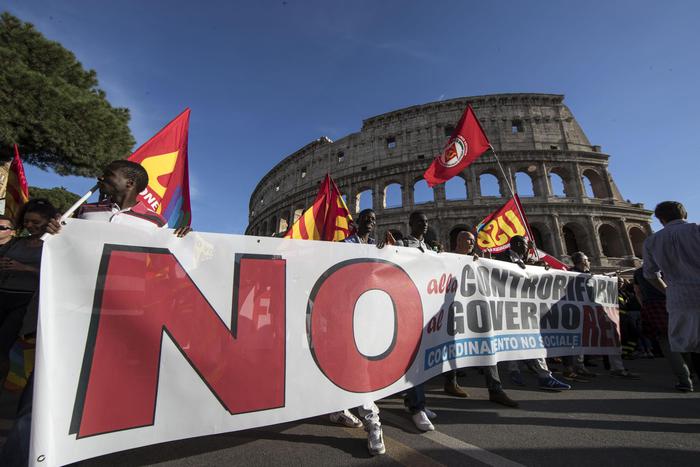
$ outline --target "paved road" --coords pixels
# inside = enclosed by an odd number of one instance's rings
[[[231,465],[260,466],[363,465],[450,466],[454,465],[527,466],[604,466],[611,465],[658,466],[700,466],[700,393],[682,394],[672,389],[673,379],[664,359],[627,361],[628,368],[643,374],[640,381],[621,380],[602,373],[590,383],[578,383],[572,391],[550,393],[531,388],[517,389],[506,386],[509,394],[521,404],[521,409],[510,409],[488,402],[482,376],[471,370],[460,380],[470,393],[470,399],[458,399],[446,396],[441,389],[441,377],[428,382],[428,405],[438,413],[437,432],[421,434],[415,429],[397,396],[379,401],[388,454],[374,458],[368,455],[364,430],[332,426],[325,416],[259,429],[169,443],[114,454],[83,462],[82,466],[130,466],[153,465],[176,466]],[[15,399],[5,393],[0,399],[0,437],[4,437],[10,425],[11,407]],[[531,385],[535,384],[534,376],[525,375]]]

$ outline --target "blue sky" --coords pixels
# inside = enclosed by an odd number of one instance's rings
[[[700,101],[697,88],[700,78],[700,2],[692,1],[431,1],[252,1],[248,2],[136,1],[109,2],[9,0],[1,6],[74,52],[85,67],[95,69],[111,104],[131,109],[131,127],[138,146],[186,107],[192,108],[189,149],[194,229],[242,234],[246,227],[249,196],[260,178],[281,159],[323,134],[334,139],[359,130],[364,118],[407,106],[454,97],[509,92],[561,93],[591,141],[611,156],[610,169],[624,197],[652,209],[660,200],[675,199],[685,203],[691,220],[700,221],[700,137]],[[31,185],[48,187],[62,185],[80,194],[92,186],[91,180],[57,175],[26,167]]]

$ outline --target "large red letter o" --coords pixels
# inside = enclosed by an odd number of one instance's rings
[[[308,335],[311,352],[319,368],[333,383],[345,390],[353,392],[371,392],[388,386],[398,380],[410,367],[420,346],[423,326],[423,315],[421,299],[418,289],[405,271],[395,264],[381,260],[360,259],[342,262],[327,270],[319,279],[312,290],[308,305]],[[390,348],[380,356],[368,357],[360,353],[355,342],[353,323],[355,304],[362,294],[370,290],[380,290],[388,294],[394,306],[394,336]]]

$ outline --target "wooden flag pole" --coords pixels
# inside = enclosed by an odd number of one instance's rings
[[[515,203],[519,214],[521,218],[525,224],[524,226],[532,242],[535,256],[538,261],[540,260],[538,249],[536,244],[534,236],[531,231],[528,223],[519,203],[519,199],[517,199]],[[515,199],[516,194],[510,182],[509,183],[509,178],[504,169],[497,155],[495,150],[491,144],[489,146],[500,169],[506,184],[511,194],[511,197]]]

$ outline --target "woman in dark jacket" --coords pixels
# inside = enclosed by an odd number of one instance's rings
[[[22,325],[27,306],[38,289],[39,283],[39,275],[43,242],[41,238],[45,231],[50,219],[54,218],[57,214],[57,209],[46,199],[36,199],[28,202],[19,213],[16,225],[24,229],[28,235],[14,238],[9,242],[0,247],[0,381],[5,377],[9,368],[9,352],[17,337]]]

